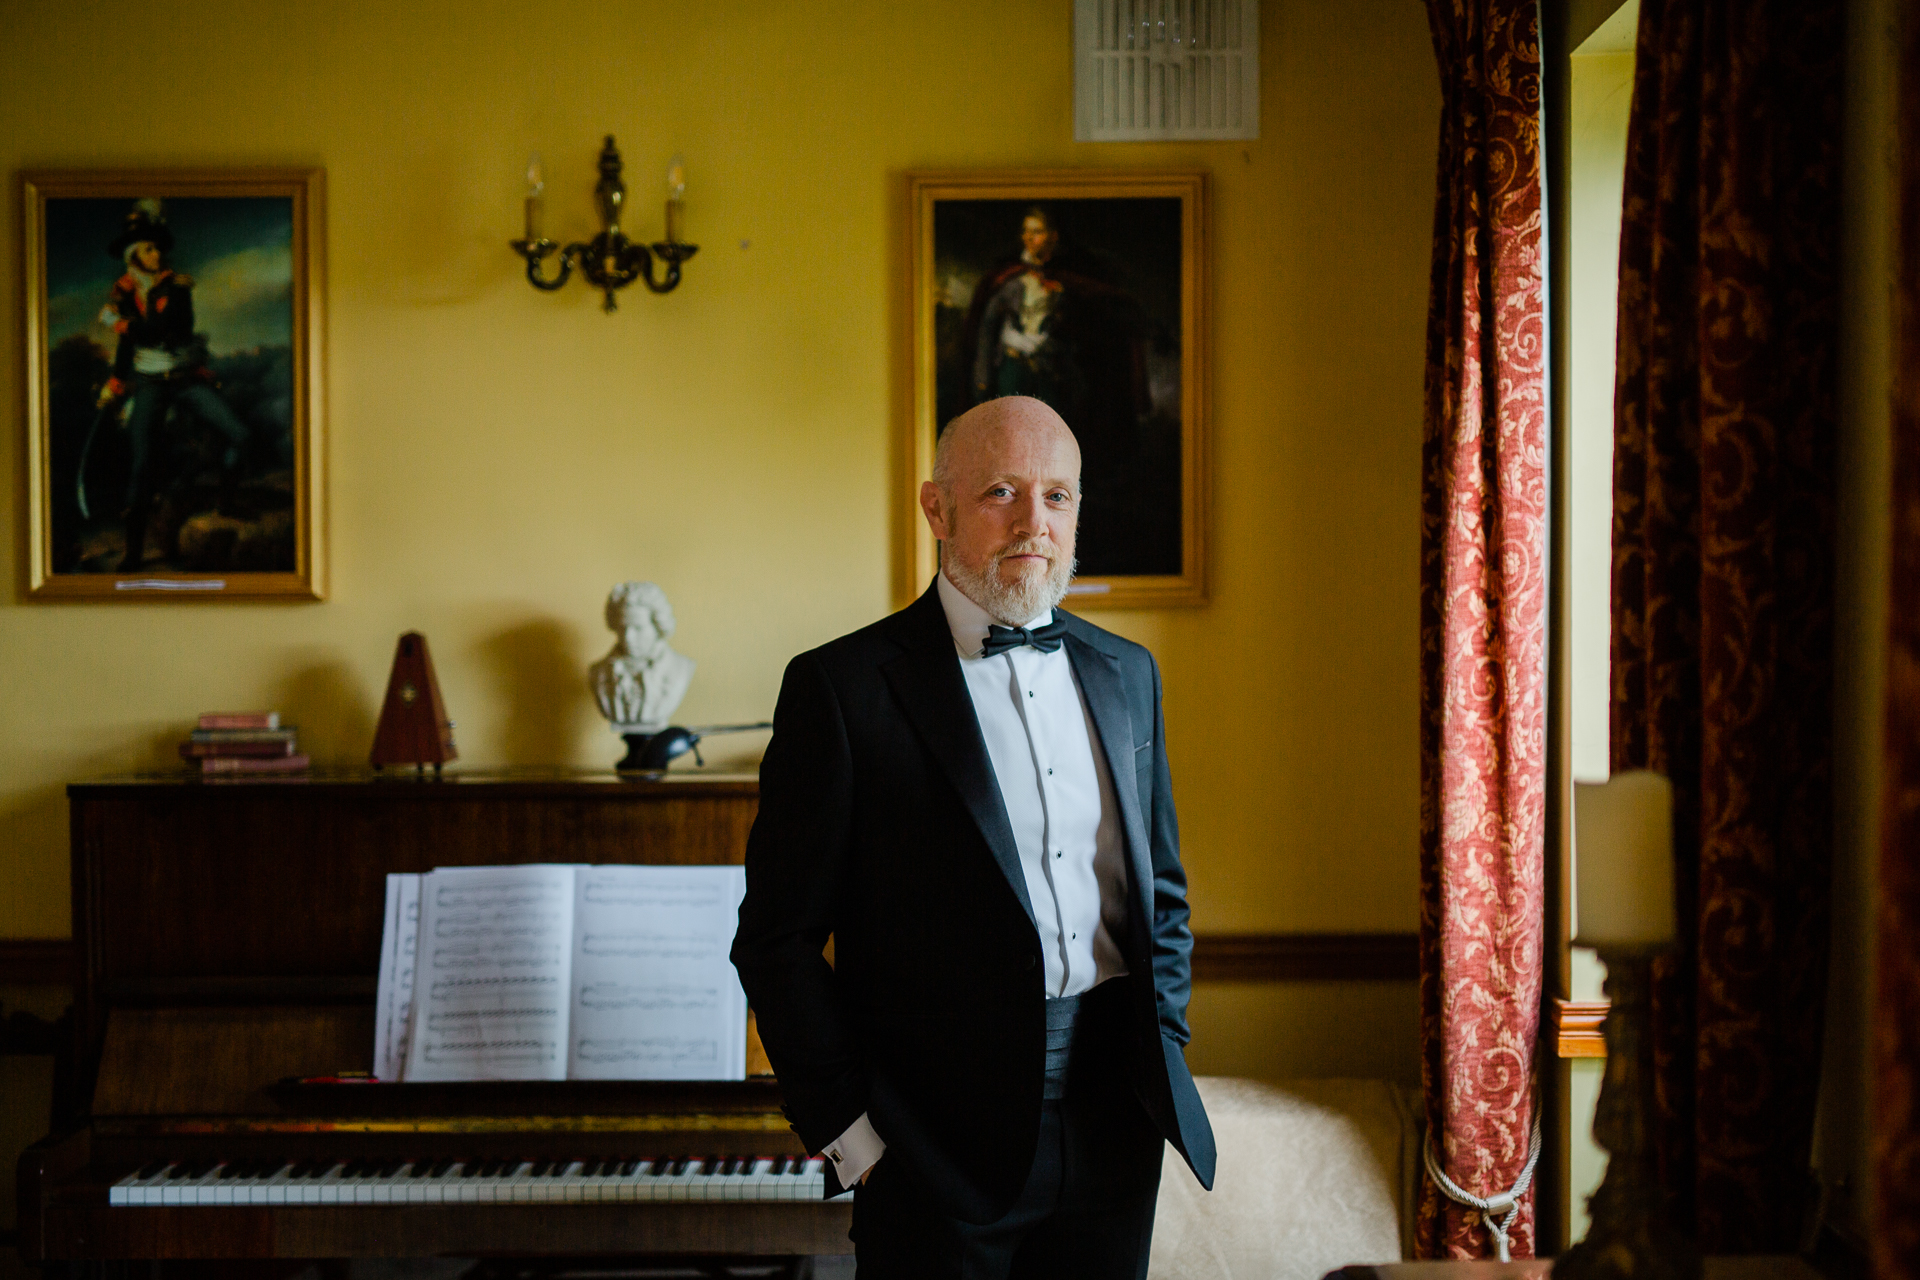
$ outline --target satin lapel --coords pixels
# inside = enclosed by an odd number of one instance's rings
[[[955,786],[1000,869],[1031,922],[1034,916],[1012,830],[953,644],[944,611],[931,590],[903,615],[904,633],[900,637],[906,652],[883,665],[882,671],[909,718]]]
[[[1137,918],[1143,930],[1151,927],[1150,897],[1153,880],[1148,854],[1149,846],[1137,792],[1133,732],[1118,660],[1071,633],[1066,638],[1067,652],[1096,727],[1122,817]],[[1144,962],[1145,955],[1133,958]]]

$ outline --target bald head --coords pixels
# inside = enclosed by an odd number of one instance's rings
[[[950,423],[938,442],[932,478],[921,486],[920,501],[932,531],[942,542],[942,570],[956,587],[1005,625],[1022,626],[1058,603],[1071,579],[1079,502],[1080,450],[1072,432],[1057,413],[1038,399],[1007,396],[981,404]]]
[[[1048,446],[1063,442],[1070,447],[1074,487],[1077,494],[1080,462],[1078,442],[1062,417],[1043,401],[1027,396],[1007,396],[983,402],[952,420],[938,438],[931,478],[947,497],[952,496],[956,473],[982,461],[983,452],[988,460],[1035,445]]]

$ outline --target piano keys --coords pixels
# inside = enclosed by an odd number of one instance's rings
[[[134,1207],[358,1205],[535,1204],[818,1201],[824,1190],[823,1160],[772,1156],[585,1160],[492,1158],[349,1159],[159,1160],[122,1178],[109,1189],[109,1205]]]
[[[82,957],[73,1015],[79,1108],[19,1162],[19,1250],[33,1264],[112,1259],[458,1257],[784,1258],[849,1252],[850,1196],[823,1201],[824,1172],[786,1125],[778,1085],[749,1041],[749,1080],[734,1082],[571,1082],[324,1085],[300,1082],[370,1067],[385,875],[443,866],[529,862],[739,864],[758,799],[753,778],[626,780],[609,774],[461,775],[435,779],[318,776],[295,783],[203,782],[177,775],[70,787],[76,952]]]

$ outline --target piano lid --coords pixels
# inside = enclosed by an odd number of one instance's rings
[[[467,1132],[471,1133],[737,1130],[788,1133],[777,1083],[770,1077],[714,1082],[581,1081],[434,1084],[298,1084],[303,1079],[369,1067],[374,1014],[363,1006],[116,1009],[109,1014],[93,1111],[96,1127],[105,1132]]]

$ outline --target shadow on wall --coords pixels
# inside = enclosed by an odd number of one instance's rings
[[[178,721],[101,732],[121,741],[90,753],[68,752],[57,763],[59,781],[14,792],[0,811],[0,847],[15,851],[16,857],[0,908],[0,937],[70,937],[70,913],[66,904],[70,880],[68,784],[136,772],[176,773],[184,770],[177,748],[192,722]]]
[[[496,739],[502,763],[524,765],[555,765],[571,763],[583,723],[597,716],[586,681],[586,665],[578,656],[583,644],[576,628],[552,619],[536,619],[495,634],[478,646],[505,697],[506,715]],[[450,711],[458,721],[459,710]]]
[[[284,724],[299,726],[301,749],[318,765],[329,767],[365,767],[375,732],[377,704],[376,695],[344,660],[327,658],[296,669],[281,681],[275,700]]]

